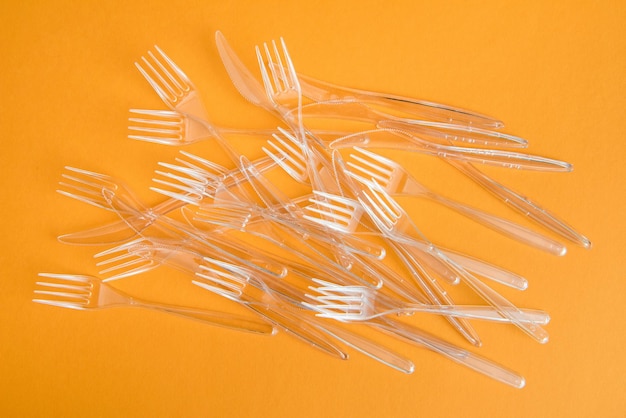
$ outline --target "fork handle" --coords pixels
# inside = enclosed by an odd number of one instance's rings
[[[222,312],[181,307],[170,305],[146,303],[133,300],[133,306],[147,308],[174,315],[203,322],[211,325],[218,326],[240,331],[244,331],[259,334],[274,335],[276,331],[275,327],[266,321],[258,320],[238,315]]]
[[[561,256],[565,255],[567,250],[564,245],[552,239],[523,226],[502,218],[454,201],[433,193],[427,195],[433,200],[454,210],[467,217],[507,236],[531,246],[547,252],[554,255]]]
[[[444,315],[449,315],[471,319],[475,319],[507,323],[511,322],[508,318],[504,317],[496,310],[492,306],[470,305],[457,305],[451,306],[439,305],[407,304],[401,308],[401,312],[417,312],[432,313]],[[523,315],[519,321],[540,324],[547,324],[550,319],[549,315],[546,311],[531,309],[524,309],[520,308],[513,313],[521,312]]]
[[[310,345],[336,358],[344,360],[349,356],[339,347],[334,342],[329,340],[319,329],[310,323],[311,319],[293,313],[287,309],[276,309],[258,302],[246,302],[245,306],[278,326],[286,332],[296,337]]]
[[[386,332],[398,336],[418,345],[429,349],[443,355],[451,360],[470,368],[491,378],[517,388],[521,388],[525,386],[525,381],[524,377],[513,371],[495,362],[449,343],[434,336],[416,327],[394,320],[382,318],[371,323]]]
[[[561,236],[586,248],[591,248],[591,241],[586,237],[576,231],[570,226],[534,202],[499,183],[483,173],[467,162],[450,160],[448,158],[447,162],[476,182],[488,191],[501,199],[507,204],[536,222],[549,229],[557,233]]]
[[[444,255],[460,265],[467,270],[504,285],[520,290],[525,290],[528,286],[528,280],[520,275],[471,256],[447,249],[441,249],[441,251]]]
[[[412,361],[382,345],[357,334],[346,330],[341,327],[325,323],[320,329],[352,348],[392,368],[407,374],[413,374],[415,367]]]

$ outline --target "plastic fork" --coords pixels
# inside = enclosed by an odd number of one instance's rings
[[[374,180],[359,198],[364,208],[379,227],[382,233],[391,239],[400,242],[404,245],[410,245],[417,238],[418,242],[422,241],[423,237],[408,215],[398,203],[379,185]],[[509,319],[522,330],[539,342],[545,344],[548,340],[548,333],[538,325],[531,322],[520,321],[525,315],[509,301],[488,286],[483,283],[456,263],[448,258],[447,262],[459,275],[462,281],[466,284],[486,301],[497,309],[500,314]]]
[[[216,139],[216,135],[222,136],[229,135],[242,135],[254,137],[265,137],[270,138],[281,130],[271,129],[242,129],[217,126],[205,120],[201,123],[197,120],[179,112],[170,110],[131,109],[129,120],[129,139],[137,140],[171,146],[184,146],[198,142]],[[315,130],[316,135],[327,140],[335,139],[347,135],[347,131],[327,130]]]
[[[333,240],[331,236],[309,229],[301,228],[301,222],[295,223],[290,218],[286,219],[270,212],[260,212],[253,208],[240,204],[231,203],[202,206],[187,216],[197,223],[197,228],[201,228],[207,224],[241,231],[264,240],[271,244],[288,251],[292,256],[315,267],[316,273],[312,273],[313,277],[318,276],[333,277],[337,280],[344,280],[349,283],[359,283],[373,287],[380,287],[382,283],[381,275],[357,275],[350,271],[352,257],[359,255],[354,248],[345,248],[338,252],[338,246],[342,245],[340,241]],[[360,255],[366,259],[365,263],[372,263],[375,258],[370,254],[374,251],[370,250],[367,254]],[[287,264],[290,271],[294,268],[294,264]]]
[[[295,73],[304,95],[317,102],[340,101],[348,103],[366,103],[396,111],[412,114],[419,119],[431,118],[436,120],[487,128],[499,128],[503,126],[502,122],[496,119],[470,111],[452,107],[442,104],[389,94],[348,88],[331,84],[302,74]],[[235,86],[244,97],[254,104],[266,107],[260,93],[263,89],[241,61],[222,33],[217,31],[215,37],[216,44],[221,58],[225,67]]]
[[[276,330],[272,325],[266,322],[233,314],[159,303],[139,299],[111,286],[92,276],[65,274],[39,273],[39,276],[45,278],[45,281],[37,281],[35,290],[36,298],[32,300],[37,303],[66,308],[81,310],[99,309],[117,307],[142,307],[201,321],[205,323],[241,331],[273,335]]]
[[[552,213],[542,207],[536,202],[525,196],[498,182],[485,174],[469,163],[464,161],[447,160],[447,162],[481,186],[510,207],[534,221],[540,225],[556,233],[560,236],[587,249],[591,248],[592,244],[589,239]]]
[[[187,152],[181,151],[182,157],[176,158],[178,164],[158,163],[171,171],[156,170],[157,177],[152,180],[161,187],[151,187],[152,190],[169,197],[169,199],[145,210],[145,214],[136,219],[130,217],[91,229],[62,235],[58,238],[62,242],[77,245],[99,245],[116,243],[130,239],[152,224],[154,218],[165,215],[189,203],[196,205],[204,198],[214,198],[215,193],[220,187],[228,189],[245,180],[237,169],[229,170],[217,164]],[[104,177],[96,173],[70,167],[66,167],[66,172],[62,176],[67,180],[61,183],[62,188],[59,192],[84,201],[90,204],[110,210],[110,204],[102,197],[101,188],[107,184],[114,188],[118,186],[111,183],[103,183]],[[275,166],[275,162],[267,157],[253,161],[260,173]],[[102,177],[98,183],[94,183],[93,178]]]
[[[67,175],[63,177],[73,182],[62,183],[66,190],[59,190],[59,192],[69,197],[113,211],[138,233],[134,226],[137,221],[140,228],[145,229],[147,225],[151,226],[166,237],[197,245],[204,251],[229,259],[266,273],[284,275],[284,271],[279,265],[274,269],[269,269],[264,265],[258,265],[254,264],[255,253],[240,242],[224,235],[205,234],[187,225],[164,216],[156,216],[142,206],[128,186],[110,176],[77,169],[70,170],[78,175]]]
[[[540,225],[556,233],[560,236],[586,248],[591,248],[591,241],[565,222],[527,197],[498,182],[475,167],[472,163],[484,163],[483,159],[468,159],[466,155],[434,150],[431,155],[438,156],[484,188],[513,209],[528,217]],[[374,147],[405,150],[413,146],[415,137],[407,133],[387,128],[358,133],[334,140],[328,145],[334,149],[358,147]]]
[[[366,355],[388,366],[408,374],[414,372],[414,365],[410,360],[390,349],[337,325],[331,321],[320,320],[311,314],[301,302],[304,293],[291,284],[282,280],[278,281],[271,278],[264,280],[250,276],[239,270],[234,266],[222,263],[216,260],[205,259],[205,263],[200,266],[202,271],[197,274],[194,283],[201,287],[231,299],[235,300],[256,311],[261,307],[262,311],[261,315],[269,314],[277,324],[291,333],[296,332],[296,336],[315,346],[328,352],[328,344],[335,344],[322,336],[325,334]],[[278,314],[275,309],[281,310]]]
[[[287,332],[334,357],[341,359],[347,359],[348,355],[322,332],[311,324],[311,318],[306,318],[303,312],[294,312],[286,303],[282,302],[265,286],[257,280],[256,286],[249,283],[253,279],[250,273],[240,267],[207,256],[200,265],[195,278],[192,282],[196,285],[211,292],[235,301],[252,310]]]
[[[151,187],[151,190],[172,198],[196,205],[200,204],[203,198],[214,199],[219,190],[225,191],[233,188],[243,182],[248,181],[239,168],[228,170],[224,167],[211,161],[191,153],[180,151],[182,157],[175,158],[176,164],[160,162],[158,164],[169,171],[158,170],[154,172],[159,176],[152,179],[161,187]],[[276,166],[276,162],[269,158],[263,158],[250,162],[260,174]],[[246,199],[244,194],[239,197]]]
[[[506,323],[511,323],[508,319],[502,316],[491,306],[447,305],[433,305],[409,303],[403,303],[382,293],[381,291],[362,286],[352,285],[341,285],[318,279],[312,279],[318,286],[308,286],[313,293],[305,295],[312,301],[305,304],[316,311],[318,316],[345,321],[366,321],[380,316],[393,315],[416,312],[455,316],[470,319],[476,319]],[[546,311],[523,309],[525,316],[523,320],[530,321],[540,324],[547,324],[550,318]]]
[[[99,273],[107,278],[103,281],[115,280],[134,275],[165,265],[192,275],[196,273],[198,261],[208,255],[218,255],[226,259],[240,261],[244,254],[247,258],[245,262],[239,262],[243,266],[247,266],[254,270],[277,277],[284,277],[287,273],[286,267],[272,257],[251,248],[245,248],[243,243],[233,238],[221,241],[223,249],[228,251],[226,256],[222,253],[213,251],[211,247],[190,240],[184,241],[168,238],[144,237],[97,253],[94,257],[98,260],[97,266],[104,268]]]
[[[413,177],[404,167],[392,160],[370,151],[357,147],[353,147],[354,152],[350,154],[350,160],[345,163],[351,170],[349,174],[355,179],[365,184],[370,183],[374,180],[391,195],[405,195],[414,197],[418,196],[430,199],[494,230],[526,244],[555,255],[562,256],[566,253],[566,247],[550,238],[507,220],[480,210],[449,199],[427,188]]]
[[[283,59],[281,55],[275,41],[271,40],[271,52],[267,42],[263,44],[264,55],[259,46],[255,47],[258,62],[264,87],[268,98],[273,104],[275,109],[283,116],[287,114],[291,109],[296,109],[301,108],[302,103],[302,99],[299,81],[297,75],[285,43],[281,36],[280,41]],[[283,60],[286,66],[283,66]],[[302,112],[298,112],[300,116]]]
[[[275,140],[269,139],[266,146],[261,149],[284,170],[288,174],[297,181],[303,183],[308,183],[309,171],[308,162],[304,156],[304,152],[302,148],[302,143],[293,135],[286,130],[279,127],[278,130],[280,134],[274,133],[271,137]]]
[[[423,126],[413,127],[413,130],[423,134],[426,128],[431,135],[435,129],[444,131],[433,136],[460,139],[470,143],[481,143],[485,145],[500,145],[523,146],[527,141],[516,137],[491,131],[478,133],[478,128],[498,128],[503,126],[501,122],[478,114],[448,107],[444,105],[377,93],[360,91],[376,101],[383,99],[377,104],[397,109],[406,108],[409,114],[414,106],[419,119],[405,119],[397,118],[393,114],[383,112],[373,113],[373,109],[365,106],[364,102],[354,102],[354,92],[344,90],[340,97],[333,97],[334,93],[330,93],[330,97],[325,97],[325,87],[313,88],[306,81],[298,84],[302,87],[306,86],[306,95],[317,102],[302,106],[303,115],[310,116],[337,117],[338,113],[344,119],[362,120],[365,113],[365,121],[375,124],[388,119],[418,123],[425,122]],[[235,87],[244,98],[254,104],[272,112],[276,112],[275,105],[267,96],[267,91],[255,78],[248,68],[243,64],[235,52],[228,43],[222,33],[218,31],[216,35],[216,44],[223,63]],[[435,127],[425,124],[430,121],[422,120],[424,108],[437,112],[441,111],[449,116],[435,117],[438,121],[447,121],[452,123],[442,122],[442,126]],[[456,135],[450,135],[445,131],[458,132],[463,132],[463,138]],[[456,119],[450,115],[460,116],[464,115],[468,117],[465,121]],[[299,81],[300,75],[295,73],[288,76]],[[300,112],[300,105],[297,109],[291,108],[290,112]],[[357,110],[350,110],[349,106],[357,106]],[[322,97],[317,97],[318,93],[322,93]]]
[[[518,388],[524,387],[525,382],[524,378],[516,373],[503,367],[491,361],[440,339],[418,328],[397,320],[391,319],[383,315],[372,315],[369,319],[361,318],[359,321],[383,330],[387,333],[407,340],[412,343],[429,349],[470,368],[492,378]],[[328,303],[334,305],[342,304],[346,301],[336,302],[336,296],[332,295],[325,300],[321,295],[321,311],[325,312],[323,307]],[[323,316],[346,322],[346,315],[336,314],[336,306],[333,306],[333,314]],[[313,310],[318,310],[318,306],[309,304]],[[323,286],[327,286],[327,282],[317,281]],[[314,296],[315,301],[319,297]]]
[[[141,56],[141,63],[137,62],[134,64],[140,72],[167,106],[172,109],[197,119],[200,122],[208,120],[208,116],[204,105],[194,85],[189,78],[159,47],[155,45],[156,54],[148,50],[147,57]]]

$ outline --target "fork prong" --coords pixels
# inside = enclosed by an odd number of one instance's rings
[[[191,83],[189,79],[186,75],[157,45],[154,46],[160,57],[151,51],[147,54],[150,60],[142,55],[141,59],[143,66],[136,61],[135,65],[144,77],[163,101],[173,109],[177,100],[191,89]]]
[[[72,167],[66,166],[65,169],[71,173],[62,173],[62,178],[68,181],[59,181],[60,189],[57,189],[57,192],[68,197],[105,209],[111,209],[103,195],[103,189],[106,187],[113,188],[114,186],[103,175]]]
[[[178,112],[158,110],[131,109],[130,113],[137,116],[129,117],[130,126],[127,128],[134,133],[128,135],[129,139],[133,139],[162,144],[179,144],[183,142],[184,128],[183,119]],[[143,133],[147,135],[139,135],[136,133]]]
[[[229,263],[209,257],[203,257],[204,264],[199,265],[201,272],[196,272],[196,277],[202,280],[194,280],[193,283],[199,286],[227,297],[237,299],[242,296],[244,288],[247,284],[249,277],[243,270]]]
[[[361,214],[361,206],[355,201],[344,197],[318,191],[314,191],[314,197],[308,200],[313,204],[305,206],[305,211],[315,215],[305,214],[304,218],[317,223],[342,232],[352,232],[360,218]]]
[[[231,229],[240,230],[244,229],[252,217],[252,214],[248,208],[239,208],[234,205],[229,205],[226,207],[210,204],[212,205],[201,205],[196,211],[193,219],[196,221],[214,224],[226,227]]]
[[[310,202],[319,207],[328,209],[334,212],[339,212],[350,217],[354,215],[359,206],[356,202],[343,197],[317,191],[313,191],[315,197],[309,198],[309,203]],[[314,206],[306,206],[311,208]]]
[[[179,112],[168,110],[133,109],[128,110],[134,116],[129,118],[130,121],[141,123],[165,126],[181,126],[183,119]]]
[[[155,173],[166,179],[153,178],[154,182],[167,188],[151,187],[152,190],[164,195],[197,205],[204,197],[211,197],[214,195],[219,183],[219,178],[216,176],[203,170],[199,167],[187,163],[182,160],[178,160],[186,165],[185,167],[173,164],[159,162],[159,165],[172,170],[174,173],[157,170]]]
[[[149,70],[152,75],[149,74],[148,70],[144,69],[140,63],[135,62],[135,66],[157,94],[161,99],[164,103],[173,108],[173,104],[176,98],[169,94],[154,77],[160,80],[163,85],[166,82],[163,79],[145,57],[140,57]]]
[[[156,65],[160,71],[153,67],[145,57],[142,57],[143,61],[153,70],[154,75],[156,75],[161,82],[163,87],[164,87],[172,94],[174,103],[184,92],[188,91],[188,86],[184,85],[176,79],[170,70],[172,70],[176,73],[176,68],[172,68],[173,61],[171,60],[155,45],[155,47],[161,56],[169,65],[169,69],[157,58],[153,52],[149,51],[148,55]]]
[[[390,169],[383,160],[377,159],[368,152],[361,152],[364,151],[354,146],[354,149],[360,152],[363,156],[355,154],[350,154],[350,158],[355,161],[348,161],[346,165],[366,176],[364,177],[373,179],[383,186],[387,186],[393,173],[393,169]]]
[[[318,304],[306,303],[305,304],[318,312],[317,316],[331,318],[341,320],[362,319],[366,302],[366,289],[360,286],[341,285],[317,279],[312,280],[319,286],[309,286],[309,289],[317,294],[306,294],[307,297],[319,303]]]
[[[277,64],[275,63],[272,57],[272,54],[266,42],[263,45],[264,49],[266,58],[265,66],[269,69],[273,81],[274,91],[280,91],[284,90],[283,83],[280,78],[276,71],[276,66],[281,65],[277,47],[275,41],[272,40],[271,44],[272,44],[276,59],[280,62]]]
[[[267,97],[271,99],[275,94],[273,86],[270,80],[260,48],[256,45],[255,50],[260,71],[264,87],[265,88]]]
[[[286,64],[287,64],[287,73],[285,73],[284,68],[281,62],[282,73],[285,80],[289,87],[296,89],[299,87],[299,81],[293,62],[289,53],[285,41],[281,36],[280,40]]]
[[[391,230],[395,222],[389,215],[389,212],[383,208],[387,206],[380,199],[380,197],[375,193],[371,193],[367,191],[362,191],[362,197],[359,198],[363,206],[370,214],[372,218],[378,221],[377,223],[382,224],[386,229]]]
[[[191,153],[181,150],[180,153],[185,156],[191,160],[201,164],[200,168],[205,172],[218,176],[224,175],[227,171],[226,168],[214,162]],[[196,166],[182,159],[177,158],[176,160],[185,164],[192,168]]]
[[[271,136],[276,140],[274,141],[268,139],[267,143],[273,150],[266,147],[262,147],[263,151],[292,177],[297,181],[304,182],[308,178],[307,163],[303,154],[301,146],[299,141],[285,130],[279,127],[278,129],[282,136],[276,133]]]
[[[39,273],[39,277],[45,277],[54,281],[36,281],[37,288],[33,292],[42,297],[33,298],[33,302],[69,308],[82,309],[89,303],[89,298],[94,287],[88,277],[63,274]]]
[[[155,48],[168,65],[170,70],[174,72],[182,83],[177,83],[173,76],[172,79],[178,86],[182,91],[188,91],[191,87],[192,83],[188,76],[184,73],[180,67],[159,47],[155,44]],[[171,76],[171,73],[161,64],[163,70],[167,72],[167,74]]]
[[[137,239],[98,253],[94,257],[101,260],[96,263],[96,266],[100,267],[107,266],[103,269],[99,273],[106,277],[103,282],[111,281],[138,274],[152,269],[160,265],[150,255],[149,243],[143,238]],[[111,256],[107,258],[103,257]]]

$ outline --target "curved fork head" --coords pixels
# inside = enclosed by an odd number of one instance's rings
[[[390,193],[396,188],[402,179],[404,172],[402,167],[397,163],[380,155],[365,149],[356,146],[352,148],[354,152],[349,155],[349,159],[345,164],[351,169],[346,173],[357,181],[365,185],[372,184],[373,180]]]
[[[136,109],[131,109],[129,113],[133,116],[129,118],[129,131],[133,132],[127,136],[130,139],[138,140],[166,145],[181,145],[186,143],[184,116],[175,111]]]
[[[137,215],[146,210],[144,206],[137,198],[133,191],[121,181],[110,176],[76,168],[65,166],[66,172],[62,174],[63,180],[58,183],[62,187],[56,191],[64,195],[104,209],[114,211],[121,215]]]
[[[135,65],[140,72],[167,106],[173,109],[180,103],[182,99],[195,89],[189,78],[159,47],[155,45],[156,54],[148,50],[147,57],[141,56],[141,63],[136,62]]]
[[[250,279],[250,275],[245,270],[230,263],[219,260],[209,257],[204,257],[202,263],[198,265],[200,271],[196,272],[196,279],[192,281],[193,284],[230,299],[240,301],[242,297]]]
[[[100,260],[95,264],[99,267],[104,268],[99,273],[105,277],[104,282],[115,280],[134,275],[151,270],[161,265],[161,261],[157,259],[152,243],[148,240],[144,238],[139,238],[101,252],[94,255],[95,258]]]
[[[117,183],[109,176],[72,167],[66,165],[65,172],[61,174],[63,179],[58,184],[62,187],[56,191],[64,195],[107,210],[112,210],[108,200],[105,198],[104,191],[111,193],[115,193],[119,187]]]
[[[282,37],[280,40],[285,66],[283,60],[275,41],[271,41],[271,51],[266,42],[262,45],[265,53],[265,60],[259,47],[255,47],[258,62],[267,96],[276,105],[283,105],[288,100],[299,99],[301,90],[297,75],[285,43]]]
[[[252,206],[241,204],[237,204],[233,202],[232,204],[212,204],[200,205],[194,212],[192,216],[193,221],[219,226],[242,231],[246,229],[247,225],[255,218],[255,212]]]
[[[133,133],[128,135],[129,139],[139,140],[149,142],[166,145],[179,146],[190,144],[215,137],[215,129],[205,121],[202,123],[177,111],[138,109],[131,109],[129,113],[133,116],[129,118],[129,130]]]
[[[367,319],[369,315],[369,306],[370,290],[363,286],[355,286],[341,285],[318,279],[312,279],[319,286],[309,286],[309,289],[315,293],[304,295],[313,302],[304,302],[303,304],[313,310],[318,312],[316,316],[335,319],[341,321],[355,321]]]
[[[163,178],[154,177],[153,181],[158,184],[165,187],[151,187],[151,190],[184,202],[196,205],[200,204],[201,200],[206,197],[213,198],[222,184],[223,177],[227,172],[226,168],[190,153],[181,151],[181,154],[187,158],[175,158],[179,164],[174,164],[159,162],[159,165],[170,170],[169,172],[158,170],[155,173]]]
[[[399,220],[403,218],[406,214],[402,208],[387,192],[387,191],[374,180],[367,185],[367,189],[363,190],[358,199],[365,211],[367,212],[378,227],[388,232],[393,232]]]
[[[262,150],[279,166],[296,181],[303,183],[307,183],[308,176],[307,161],[304,154],[300,140],[283,128],[277,127],[280,134],[271,134],[275,141],[267,140],[268,147],[262,147]]]
[[[313,190],[314,196],[308,200],[312,205],[304,206],[305,213],[304,218],[308,220],[333,230],[345,233],[352,233],[358,228],[363,210],[359,202],[342,196]]]
[[[32,302],[60,307],[80,310],[93,308],[97,307],[98,294],[99,290],[99,281],[89,276],[84,276],[64,274],[40,273],[39,276],[47,279],[47,281],[37,281],[34,292],[37,296]]]

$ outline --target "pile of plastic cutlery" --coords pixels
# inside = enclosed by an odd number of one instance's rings
[[[64,195],[118,214],[119,221],[59,237],[62,242],[77,245],[102,245],[105,249],[95,254],[101,277],[42,273],[36,285],[34,301],[64,308],[85,309],[118,306],[142,306],[238,330],[270,335],[282,330],[337,358],[346,359],[350,348],[408,374],[414,370],[413,362],[385,344],[385,339],[394,338],[432,351],[504,383],[521,388],[526,383],[522,376],[495,362],[422,330],[413,323],[416,316],[439,315],[474,347],[482,343],[470,320],[492,321],[516,327],[541,344],[548,341],[546,311],[519,308],[496,290],[503,285],[524,291],[527,280],[503,268],[431,242],[397,200],[398,195],[427,198],[526,245],[560,256],[565,254],[565,245],[543,233],[589,248],[591,242],[548,211],[480,171],[482,165],[524,170],[571,171],[569,163],[521,152],[527,141],[501,131],[503,123],[484,115],[436,103],[337,86],[297,73],[283,40],[256,47],[259,68],[253,71],[245,67],[219,31],[216,35],[217,48],[233,84],[248,101],[276,115],[276,130],[221,128],[210,123],[201,96],[185,73],[158,46],[135,64],[168,110],[131,110],[129,138],[175,147],[206,140],[208,156],[181,151],[174,162],[160,162],[152,189],[165,197],[161,204],[147,208],[124,182],[107,175],[66,166],[58,191]],[[468,205],[426,188],[402,165],[376,152],[383,149],[422,154],[445,161],[512,209],[536,222],[537,231]],[[111,282],[163,266],[185,271],[201,292],[227,298],[250,309],[248,316],[140,300],[117,289]],[[238,152],[228,139],[231,134],[255,136],[266,157],[252,160]],[[309,121],[331,119],[363,123],[366,128],[361,131],[309,128]],[[454,302],[456,291],[478,294],[484,305],[465,305]],[[294,181],[306,187],[307,194],[290,198],[284,185]],[[225,168],[209,158],[222,151],[233,163]],[[283,176],[286,182],[271,182],[266,175],[271,171]],[[362,332],[363,324],[375,331]]]

